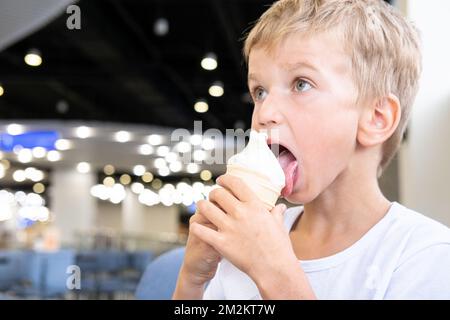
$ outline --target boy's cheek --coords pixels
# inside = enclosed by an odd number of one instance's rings
[[[308,133],[305,132],[301,135],[304,137],[308,136],[313,138],[304,138],[298,137],[297,155],[299,155],[300,169],[301,171],[296,185],[306,198],[314,197],[330,184],[336,177],[348,164],[354,152],[354,142],[355,138],[353,130],[340,130],[336,127],[327,128],[317,127],[311,128]]]

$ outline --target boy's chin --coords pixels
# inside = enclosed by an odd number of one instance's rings
[[[294,189],[292,193],[284,198],[286,201],[290,203],[295,205],[299,205],[307,203],[312,201],[315,197],[310,194],[309,194],[303,190],[300,190]]]

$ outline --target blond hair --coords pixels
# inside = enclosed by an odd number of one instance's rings
[[[358,101],[374,98],[386,97],[391,93],[398,97],[401,107],[401,120],[395,132],[384,144],[379,168],[380,173],[388,164],[395,154],[402,139],[412,105],[418,90],[418,84],[421,71],[421,58],[419,33],[412,23],[408,21],[392,6],[381,0],[281,0],[274,3],[259,19],[246,38],[244,48],[244,55],[247,62],[252,49],[256,46],[272,49],[288,36],[297,33],[310,33],[337,30],[342,38],[345,51],[351,56],[352,64],[352,74],[359,91]]]

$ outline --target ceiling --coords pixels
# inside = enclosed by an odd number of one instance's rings
[[[87,120],[143,124],[177,128],[192,128],[195,120],[202,120],[203,128],[249,128],[252,109],[246,86],[246,68],[241,52],[244,34],[274,0],[82,0],[77,3],[81,10],[81,30],[69,30],[65,24],[69,16],[64,10],[58,17],[36,32],[0,52],[0,83],[6,91],[0,98],[0,119],[30,119]],[[42,52],[43,64],[38,67],[30,67],[24,63],[24,56],[30,48],[37,48]],[[207,52],[215,52],[218,57],[218,68],[212,72],[201,68],[200,61]],[[165,36],[157,36],[154,32],[154,22],[162,16],[169,21],[169,33]],[[217,79],[224,83],[225,94],[219,98],[209,97],[208,88]],[[210,111],[201,114],[194,111],[193,104],[200,98],[207,98]],[[33,11],[38,10],[33,0]]]
[[[246,80],[246,68],[241,54],[242,38],[253,22],[265,11],[273,0],[82,0],[77,3],[81,10],[81,30],[69,30],[65,24],[69,15],[64,12],[42,28],[0,52],[0,83],[6,92],[0,97],[0,132],[5,132],[8,124],[13,122],[23,124],[30,130],[57,130],[63,138],[73,140],[73,148],[64,152],[61,162],[52,163],[34,158],[35,163],[45,169],[61,166],[72,166],[81,161],[87,161],[99,170],[106,164],[113,164],[123,172],[130,172],[135,164],[142,164],[153,170],[155,155],[143,156],[137,150],[149,134],[156,133],[168,137],[174,128],[194,129],[194,121],[201,120],[203,131],[213,127],[224,131],[228,128],[249,128],[252,106],[247,95]],[[43,64],[38,67],[31,67],[24,63],[24,56],[30,48],[37,48],[42,52]],[[96,128],[98,135],[86,140],[77,139],[72,133],[80,124]],[[218,69],[211,71],[201,69],[200,62],[207,52],[215,52],[218,57]],[[169,21],[169,34],[157,37],[153,29],[155,21],[162,16]],[[216,99],[208,95],[208,87],[217,79],[224,83],[225,95]],[[128,130],[134,137],[129,143],[115,143],[111,137],[119,130]],[[207,98],[210,110],[204,114],[195,112],[193,106],[198,98]],[[216,165],[201,165],[216,175],[224,171],[223,162]],[[3,155],[20,167],[16,154]],[[184,168],[176,177],[186,175]]]
[[[155,125],[159,126],[192,128],[194,120],[202,120],[204,128],[216,128],[220,129],[249,126],[252,107],[248,100],[246,85],[246,69],[241,52],[243,35],[253,21],[259,17],[272,0],[160,0],[82,0],[77,3],[81,10],[81,30],[70,30],[65,26],[69,15],[64,12],[51,22],[33,34],[0,52],[0,82],[6,91],[0,99],[0,118],[4,120],[11,119],[33,119],[88,120]],[[23,57],[30,48],[36,48],[41,51],[43,62],[38,68],[25,65]],[[218,69],[208,72],[200,67],[200,61],[206,53],[213,51],[218,57]],[[165,36],[157,36],[152,29],[157,17],[165,17],[169,22],[169,33]],[[224,83],[225,94],[218,99],[208,95],[209,85],[218,80]],[[198,98],[207,98],[210,111],[201,114],[194,111],[193,106]]]

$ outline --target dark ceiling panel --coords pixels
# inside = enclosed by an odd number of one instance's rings
[[[194,120],[203,120],[204,129],[211,127],[222,129],[233,128],[238,120],[250,125],[252,106],[242,98],[247,91],[246,84],[246,69],[241,53],[244,33],[272,2],[271,0],[147,0],[82,0],[77,3],[81,7],[82,21],[81,30],[67,30],[66,25],[67,14],[62,15],[39,31],[8,48],[0,53],[0,81],[7,92],[0,98],[0,118],[100,120],[122,122],[141,123],[163,126],[192,128]],[[39,68],[32,68],[24,64],[23,57],[29,48],[38,48],[43,54],[44,63]],[[219,67],[213,71],[205,71],[200,66],[201,57],[209,51],[214,51],[219,59]],[[169,34],[161,38],[153,33],[153,21],[162,16],[168,19],[170,26]],[[208,96],[208,87],[217,79],[224,83],[225,96],[218,98]],[[202,115],[193,110],[194,102],[201,97],[207,98],[211,111]],[[62,100],[67,102],[69,109],[64,113],[57,112],[56,104]]]

